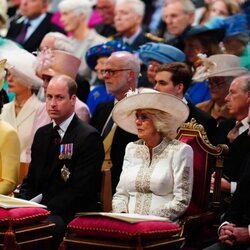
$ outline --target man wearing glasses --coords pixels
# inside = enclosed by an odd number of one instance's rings
[[[108,92],[115,96],[115,101],[111,101],[100,103],[96,108],[90,122],[100,133],[104,142],[105,152],[105,158],[102,169],[111,169],[112,177],[112,192],[114,193],[121,173],[124,155],[126,146],[129,142],[137,140],[136,136],[125,131],[115,125],[112,120],[111,113],[115,103],[123,99],[129,90],[134,90],[137,86],[140,69],[140,63],[134,55],[125,51],[119,51],[111,54],[107,61],[103,72],[106,86]]]

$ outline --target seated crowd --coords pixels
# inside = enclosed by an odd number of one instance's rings
[[[192,198],[194,154],[192,147],[176,139],[178,128],[193,118],[203,126],[212,145],[227,144],[229,149],[223,164],[222,177],[220,181],[221,194],[221,224],[218,229],[218,242],[205,249],[250,249],[250,201],[247,192],[250,185],[249,169],[250,137],[249,129],[250,119],[250,24],[249,19],[250,1],[216,0],[207,1],[171,0],[144,1],[140,0],[51,0],[21,0],[7,8],[7,0],[3,0],[3,9],[0,13],[0,135],[0,194],[11,195],[28,200],[40,195],[39,203],[44,204],[51,213],[47,219],[55,224],[52,230],[54,250],[58,248],[65,234],[66,228],[77,212],[99,211],[98,203],[102,170],[111,170],[112,188],[112,212],[156,215],[177,222],[187,209]],[[20,178],[20,163],[28,164],[27,176]],[[211,191],[215,181],[213,173],[211,179]]]

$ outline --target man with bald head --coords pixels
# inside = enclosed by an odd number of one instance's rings
[[[115,192],[116,185],[118,184],[119,179],[122,168],[123,160],[125,152],[125,148],[128,143],[137,139],[137,137],[123,130],[115,125],[112,120],[111,113],[115,103],[123,99],[129,90],[134,90],[137,86],[138,78],[140,70],[140,63],[136,57],[128,52],[125,51],[121,52],[113,52],[106,62],[104,75],[107,91],[115,96],[115,101],[111,101],[100,103],[96,108],[92,118],[91,119],[91,123],[101,134],[104,143],[105,155],[105,159],[103,165],[103,170],[111,168],[112,178],[112,191]]]
[[[54,247],[58,246],[64,234],[68,222],[73,219],[76,212],[89,211],[95,211],[97,208],[97,184],[104,154],[102,142],[98,133],[93,127],[79,119],[75,113],[76,93],[77,86],[75,81],[67,75],[57,75],[52,78],[48,85],[46,95],[46,103],[47,111],[53,122],[40,128],[36,132],[32,146],[31,161],[28,173],[21,186],[19,197],[25,199],[30,199],[40,194],[42,194],[41,203],[47,206],[51,214],[48,219],[56,224],[52,233],[54,242]]]

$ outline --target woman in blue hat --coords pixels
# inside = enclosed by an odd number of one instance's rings
[[[148,81],[152,84],[152,88],[155,84],[155,79],[156,71],[159,66],[164,63],[177,62],[184,62],[186,58],[185,54],[180,50],[173,46],[166,44],[160,43],[150,42],[141,46],[137,52],[139,57],[143,63],[147,66],[147,75]]]
[[[107,92],[104,80],[103,70],[105,69],[105,63],[107,59],[113,52],[120,51],[127,51],[131,52],[132,51],[129,46],[125,44],[120,41],[116,41],[114,40],[106,43],[100,44],[92,47],[87,51],[86,56],[86,61],[90,69],[96,71],[97,75],[97,78],[95,83],[94,84],[95,87],[91,90],[89,94],[86,102],[89,108],[91,114],[93,114],[95,109],[97,105],[101,102],[112,100],[115,99],[113,98],[115,97],[108,93]]]
[[[204,26],[200,25],[198,26],[194,26],[183,38],[184,50],[183,50],[186,55],[187,59],[187,63],[189,64],[192,69],[194,74],[195,74],[197,67],[199,67],[201,62],[199,55],[203,54],[208,57],[215,54],[221,54],[222,52],[219,45],[219,41],[223,39],[223,30],[219,29],[211,29]],[[195,104],[212,99],[209,90],[207,81],[203,81],[201,82],[193,82],[189,88],[186,93],[186,98],[190,100],[194,104]]]

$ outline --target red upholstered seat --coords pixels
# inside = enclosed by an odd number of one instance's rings
[[[47,219],[50,213],[49,211],[43,208],[35,207],[24,207],[22,208],[14,208],[8,209],[0,208],[0,248],[4,246],[4,250],[27,249],[50,249],[50,241],[52,237],[50,231],[54,224],[50,222],[46,222],[45,219]]]
[[[143,248],[151,249],[155,249],[155,247],[162,249],[168,249],[170,250],[179,249],[185,238],[180,237],[181,228],[178,224],[170,222],[154,221],[146,221],[134,223],[125,222],[117,219],[100,216],[94,216],[78,217],[69,223],[66,236],[65,237],[62,245],[62,249],[73,250],[84,248],[89,249],[88,247],[96,249],[145,249]]]
[[[203,249],[202,242],[204,238],[209,238],[209,236],[203,233],[207,225],[212,226],[216,219],[216,208],[218,208],[220,204],[220,181],[222,169],[222,164],[224,156],[228,149],[227,145],[221,145],[213,146],[209,141],[202,125],[196,123],[195,119],[192,119],[191,122],[185,124],[178,130],[177,139],[190,145],[194,152],[194,176],[193,189],[191,201],[189,206],[181,219],[181,223],[183,228],[182,236],[186,238],[186,246],[191,247],[194,249]],[[211,197],[210,190],[211,175],[214,171],[216,174],[216,179],[214,192]]]
[[[18,225],[23,225],[21,226],[28,225],[34,223],[39,222],[46,219],[50,213],[48,210],[42,208],[34,207],[27,207],[25,208],[16,208],[8,209],[0,208],[0,226],[8,226],[9,224],[10,219],[11,221],[13,226]]]
[[[97,233],[100,239],[124,241],[135,241],[139,239],[145,241],[158,240],[172,236],[180,233],[181,229],[179,225],[175,223],[158,221],[149,221],[145,222],[130,223],[111,218],[100,216],[86,216],[82,217],[78,217],[69,223],[68,228],[68,233],[74,233],[80,236],[96,238]]]

